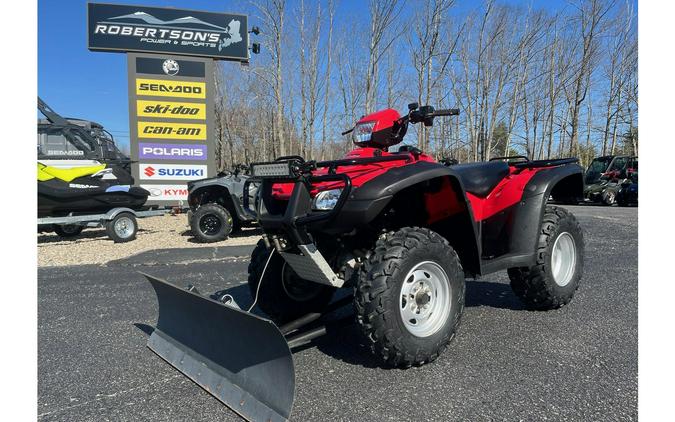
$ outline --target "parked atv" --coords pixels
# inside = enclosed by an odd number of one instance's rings
[[[618,192],[622,184],[632,173],[637,171],[638,165],[638,161],[637,157],[629,156],[604,156],[593,159],[586,172],[585,178],[584,199],[589,202],[602,203],[610,206],[615,204]]]
[[[564,208],[547,205],[547,198],[582,198],[583,172],[576,159],[496,161],[445,166],[421,151],[407,148],[392,152],[388,150],[402,141],[410,124],[432,125],[436,117],[457,115],[459,110],[440,110],[412,103],[404,117],[392,108],[364,116],[351,131],[356,148],[340,160],[317,162],[286,156],[273,162],[253,164],[244,191],[254,182],[261,183],[254,202],[244,193],[244,209],[253,206],[265,234],[251,255],[248,283],[254,303],[244,312],[227,293],[218,292],[207,298],[191,287],[187,291],[148,275],[158,297],[160,318],[148,344],[151,349],[246,419],[272,421],[288,420],[293,402],[294,380],[293,359],[289,350],[328,332],[336,322],[317,323],[320,318],[345,303],[352,303],[364,340],[385,365],[405,368],[435,361],[457,333],[465,302],[465,279],[507,269],[514,293],[531,309],[552,310],[569,303],[578,287],[583,273],[584,241],[582,229],[574,216]],[[337,289],[349,289],[350,294],[331,303]],[[249,313],[257,305],[271,320]]]
[[[244,211],[242,205],[244,183],[248,178],[248,167],[244,165],[237,165],[233,171],[220,172],[217,177],[198,180],[188,182],[188,203],[190,207],[188,214],[188,223],[194,236],[198,241],[206,243],[217,242],[226,239],[229,235],[238,231],[244,226],[254,221],[254,216]],[[249,195],[255,195],[255,190],[251,188]]]
[[[616,201],[619,206],[624,207],[631,205],[638,205],[638,175],[637,171],[636,171],[623,181],[618,190],[616,197]]]

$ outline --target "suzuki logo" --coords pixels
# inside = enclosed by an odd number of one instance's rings
[[[146,175],[149,177],[151,177],[155,175],[155,169],[152,167],[146,167],[144,171],[145,175]]]

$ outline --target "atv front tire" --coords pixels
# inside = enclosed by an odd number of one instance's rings
[[[569,303],[578,287],[583,273],[584,240],[582,230],[574,215],[563,208],[547,205],[542,222],[537,248],[537,259],[535,264],[530,267],[509,268],[508,273],[513,291],[529,308],[537,310],[546,310],[555,309]]]
[[[192,233],[196,240],[203,243],[211,243],[225,240],[231,233],[233,229],[233,219],[229,211],[221,205],[214,203],[210,203],[201,206],[196,210],[192,216],[190,223]]]
[[[336,289],[330,286],[302,279],[295,272],[286,262],[281,255],[274,250],[268,248],[261,239],[252,253],[248,271],[248,284],[252,298],[260,309],[270,316],[273,321],[279,324],[292,320],[311,312],[321,312],[330,302]]]
[[[426,228],[408,227],[388,234],[377,242],[374,251],[361,268],[354,299],[357,320],[373,352],[388,365],[402,367],[424,364],[435,360],[455,336],[463,312],[465,297],[465,284],[464,273],[457,253],[442,236]]]

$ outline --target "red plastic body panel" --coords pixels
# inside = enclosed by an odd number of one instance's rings
[[[472,208],[474,221],[480,222],[519,202],[522,198],[525,187],[534,175],[549,167],[529,168],[521,169],[512,166],[508,175],[496,185],[486,197],[479,197],[467,192],[466,196]],[[356,188],[394,168],[412,164],[421,161],[436,162],[431,156],[424,154],[401,153],[395,154],[387,152],[377,148],[364,147],[355,149],[347,154],[344,158],[360,158],[380,156],[406,155],[408,160],[392,161],[363,165],[342,166],[337,168],[337,173],[346,174],[352,179],[352,188]],[[430,224],[448,217],[465,209],[461,192],[455,192],[450,182],[446,178],[439,192],[425,194],[425,204],[429,216],[428,220]],[[293,189],[293,183],[278,183],[273,185],[272,192],[273,197],[278,200],[289,200]],[[342,182],[321,182],[313,185],[310,195],[314,197],[319,191],[341,188]],[[313,172],[314,176],[328,173],[328,168],[322,168]]]
[[[374,133],[375,132],[392,127],[397,120],[401,117],[397,110],[391,108],[372,113],[361,118],[356,125],[364,123],[375,122],[373,129]]]

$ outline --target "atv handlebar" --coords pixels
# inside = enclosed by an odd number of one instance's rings
[[[460,110],[455,108],[456,109],[444,109],[436,110],[432,113],[434,117],[447,116],[451,116],[458,115],[460,114]]]

